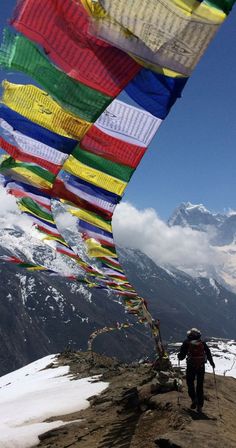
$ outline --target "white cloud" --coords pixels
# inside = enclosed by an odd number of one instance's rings
[[[18,226],[27,231],[31,228],[32,224],[30,220],[26,215],[22,214],[17,205],[15,197],[7,193],[5,189],[0,185],[0,219],[2,224],[1,227],[5,226],[9,228],[10,227],[14,227]]]
[[[115,240],[118,245],[138,249],[142,251],[160,265],[171,265],[186,271],[194,270],[198,268],[207,270],[207,267],[216,267],[222,265],[226,258],[215,248],[211,246],[209,240],[211,236],[206,233],[193,230],[191,228],[176,226],[170,227],[158,217],[154,209],[137,210],[134,206],[128,203],[122,203],[116,209],[113,221],[113,227]]]
[[[7,213],[13,213],[18,211],[18,209],[15,198],[6,192],[4,188],[2,187],[0,187],[0,216],[4,216]]]
[[[230,208],[226,211],[226,215],[229,217],[235,215],[236,215],[236,210],[235,210],[231,208]]]

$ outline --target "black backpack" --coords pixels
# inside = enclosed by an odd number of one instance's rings
[[[192,366],[196,369],[198,369],[205,365],[206,359],[206,355],[204,343],[200,340],[191,340],[193,341],[189,341],[189,346],[188,350],[187,359],[188,364]]]

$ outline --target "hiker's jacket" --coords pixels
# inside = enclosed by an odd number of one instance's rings
[[[207,344],[199,339],[196,340],[186,339],[183,343],[178,354],[178,360],[183,360],[186,356],[187,358],[187,367],[197,367],[195,368],[203,367],[206,361],[208,360],[212,367],[216,367],[215,366],[211,353],[211,352]],[[203,344],[204,351],[204,355],[203,358],[197,366],[194,362],[194,356],[195,355],[191,356],[191,346],[192,344],[196,344],[199,343]]]

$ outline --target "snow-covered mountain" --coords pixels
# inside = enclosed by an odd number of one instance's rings
[[[185,227],[187,226],[197,230],[201,230],[206,231],[208,226],[212,226],[216,228],[220,227],[224,222],[227,217],[223,215],[218,213],[213,213],[208,210],[203,204],[193,204],[189,202],[185,203],[182,203],[176,208],[171,216],[168,221],[169,226],[179,225]]]
[[[232,212],[228,214],[222,214],[210,212],[205,206],[201,204],[195,205],[188,202],[181,204],[177,207],[168,221],[168,225],[171,227],[175,226],[188,227],[200,232],[204,232],[207,236],[210,244],[215,250],[222,262],[218,264],[212,263],[212,275],[220,282],[233,291],[236,292],[236,213]],[[195,272],[190,273],[194,275],[205,275],[201,271],[201,266],[198,267]],[[208,271],[208,276],[211,269],[210,265]]]
[[[201,231],[208,232],[212,245],[221,246],[232,244],[236,241],[236,213],[223,214],[211,212],[202,204],[193,204],[189,202],[185,203],[181,203],[180,206],[175,209],[168,221],[169,226],[174,226],[178,225],[184,227],[191,227],[192,229]]]
[[[68,345],[74,349],[86,349],[89,335],[95,330],[106,325],[113,326],[118,322],[130,321],[136,322],[135,318],[125,313],[121,299],[103,291],[88,290],[81,284],[69,281],[62,277],[53,277],[41,272],[29,272],[21,270],[14,265],[0,263],[1,282],[0,301],[0,333],[1,337],[0,354],[0,370],[2,374],[19,367],[37,358],[63,350]],[[119,249],[120,260],[130,281],[141,296],[147,299],[152,315],[161,319],[163,340],[180,340],[189,326],[199,326],[209,336],[233,338],[235,334],[236,316],[236,296],[213,278],[194,278],[181,270],[159,267],[148,257],[138,250],[128,249]],[[0,254],[20,256],[25,260],[39,263],[64,273],[75,273],[77,268],[63,256],[56,256],[52,249],[36,238],[34,231],[30,232],[30,224],[15,209],[0,217]],[[149,330],[140,323],[128,330],[112,332],[98,337],[93,345],[96,350],[111,356],[116,356],[125,361],[135,360],[151,354],[154,350]],[[64,223],[63,232],[75,246],[79,244],[72,224],[63,219]]]

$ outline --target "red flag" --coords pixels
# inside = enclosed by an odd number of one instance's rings
[[[18,148],[5,140],[1,137],[0,138],[0,147],[6,151],[13,158],[20,161],[24,162],[28,162],[36,164],[51,172],[52,174],[57,175],[62,167],[62,165],[58,165],[48,161],[42,158],[27,153],[22,149]]]
[[[117,163],[123,164],[128,166],[132,168],[136,168],[141,160],[147,148],[136,145],[111,136],[97,128],[94,124],[88,131],[83,138],[80,143],[81,148],[105,158]]]
[[[12,25],[30,39],[42,46],[49,57],[54,63],[71,77],[99,91],[111,96],[116,96],[135,75],[142,67],[125,53],[118,49],[94,37],[89,34],[89,16],[81,3],[68,0],[21,0],[16,10],[15,16],[12,20]]]

